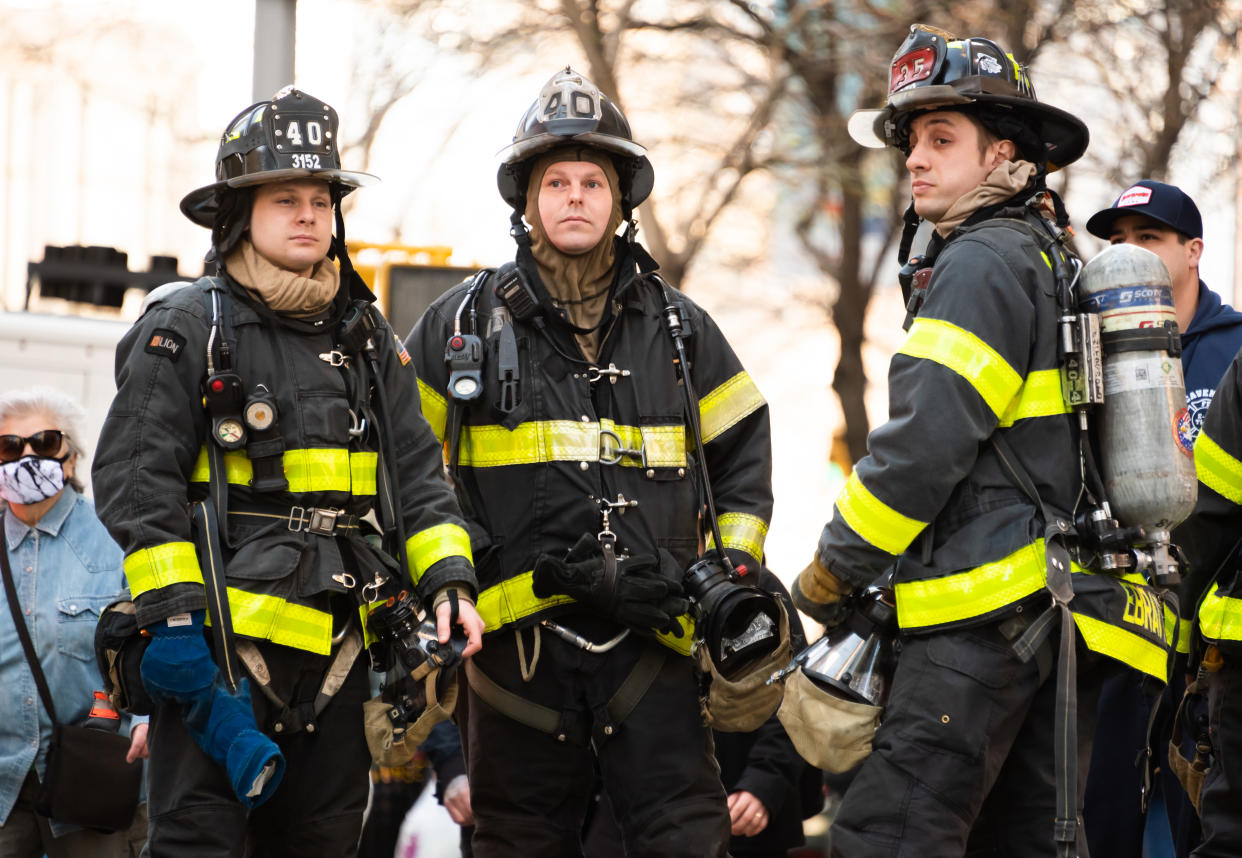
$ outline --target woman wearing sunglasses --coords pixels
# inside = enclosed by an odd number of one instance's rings
[[[0,398],[0,530],[21,608],[60,720],[73,725],[85,722],[92,708],[94,691],[103,687],[92,648],[98,615],[126,588],[121,551],[100,522],[77,477],[80,408],[65,395],[48,387],[5,392]],[[74,828],[36,814],[33,803],[45,766],[52,724],[41,700],[15,626],[4,587],[0,589],[0,686],[6,690],[0,697],[0,855],[61,858],[130,858],[128,832],[106,834]],[[130,760],[147,756],[145,719],[134,725],[123,715],[117,727],[131,731]],[[145,836],[145,819],[135,825]]]

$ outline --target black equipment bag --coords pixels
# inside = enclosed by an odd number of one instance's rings
[[[105,832],[127,829],[133,821],[138,804],[142,772],[141,762],[127,763],[126,757],[130,744],[129,738],[107,730],[54,723],[45,771],[35,802],[35,811],[55,820]]]

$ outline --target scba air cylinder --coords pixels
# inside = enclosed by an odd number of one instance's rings
[[[1193,434],[1186,402],[1170,276],[1158,255],[1130,244],[1111,245],[1083,267],[1078,283],[1079,310],[1099,314],[1104,368],[1104,402],[1099,423],[1098,444],[1107,495],[1114,515],[1122,525],[1161,529],[1171,528],[1190,514],[1196,500],[1197,484],[1193,460]]]

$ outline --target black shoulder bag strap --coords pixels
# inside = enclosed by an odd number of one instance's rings
[[[9,606],[17,631],[31,671],[33,675],[41,698],[53,724],[59,723],[56,714],[51,694],[32,642],[26,622],[22,616],[7,551],[7,538],[4,531],[4,517],[0,515],[0,570],[3,574],[4,585]]]

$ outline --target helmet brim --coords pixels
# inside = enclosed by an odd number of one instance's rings
[[[497,186],[502,198],[513,209],[521,211],[525,208],[528,173],[531,163],[527,158],[517,162],[505,162],[499,166],[497,174]],[[631,207],[635,208],[648,198],[654,187],[654,170],[648,158],[641,156],[634,159],[628,197]],[[563,144],[566,138],[560,138]]]
[[[557,134],[549,132],[518,141],[503,149],[498,154],[503,163],[508,164],[527,160],[539,154],[556,148],[578,144],[588,146],[625,157],[636,158],[644,157],[647,153],[645,147],[631,141],[624,140],[613,135],[590,132],[571,134]]]
[[[916,111],[974,103],[1010,106],[1037,125],[1036,132],[1045,145],[1045,160],[1049,173],[1074,162],[1084,154],[1089,142],[1089,132],[1086,125],[1074,115],[1053,106],[1024,97],[990,93],[965,95],[948,85],[935,85],[893,94],[891,103],[882,108],[855,111],[848,120],[847,128],[852,140],[868,148],[880,148],[897,145],[891,136],[891,126],[899,115]]]
[[[380,180],[377,176],[361,172],[338,170],[311,170],[290,168],[262,172],[206,185],[187,194],[180,203],[180,211],[195,224],[212,229],[218,210],[218,193],[225,189],[247,187],[293,179],[304,179],[319,180],[344,187],[346,194],[354,189],[375,184]]]

